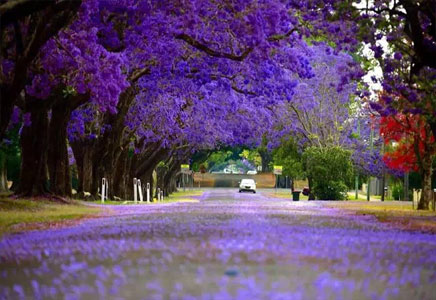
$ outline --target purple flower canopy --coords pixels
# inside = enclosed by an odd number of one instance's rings
[[[38,59],[38,67],[45,72],[30,72],[30,84],[25,88],[28,94],[39,99],[45,99],[61,85],[67,93],[90,94],[89,101],[73,112],[68,131],[70,140],[81,138],[97,139],[106,132],[105,118],[101,113],[118,113],[117,103],[125,90],[134,85],[136,94],[125,119],[126,139],[142,140],[141,146],[151,142],[159,142],[165,148],[177,147],[189,143],[191,149],[209,149],[221,144],[256,146],[273,123],[272,107],[284,101],[291,101],[299,84],[295,74],[301,79],[315,77],[311,64],[312,54],[303,37],[309,33],[299,27],[298,11],[305,6],[296,2],[286,5],[279,1],[267,1],[262,4],[236,0],[230,7],[222,7],[211,1],[192,1],[179,5],[157,1],[144,1],[128,0],[115,4],[111,1],[99,0],[84,0],[75,21],[45,44]],[[346,85],[354,75],[346,66],[340,68],[342,85]],[[331,24],[330,32],[355,31],[340,24]],[[136,84],[132,80],[141,69],[146,71]],[[340,51],[326,47],[323,51],[327,55]],[[9,60],[5,60],[2,64],[7,72]],[[205,47],[197,47],[200,40]],[[136,149],[135,153],[140,154],[143,149]],[[133,141],[130,147],[138,147]],[[323,29],[324,24],[315,24]],[[344,50],[352,48],[344,45]]]

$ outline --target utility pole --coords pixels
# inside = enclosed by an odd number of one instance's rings
[[[357,201],[358,197],[359,183],[359,176],[358,172],[356,172],[355,181],[355,198]],[[360,137],[360,121],[358,117],[357,122],[357,133],[359,139]]]
[[[385,167],[383,162],[382,175],[382,192],[381,201],[384,202],[385,198],[385,178],[386,180]],[[382,141],[382,156],[384,156],[384,141]]]
[[[371,123],[370,140],[370,154],[372,157],[373,149],[373,134],[374,134],[372,125]],[[369,176],[367,187],[367,201],[370,201],[370,197],[371,183],[371,176]]]
[[[409,172],[405,172],[404,177],[404,201],[409,201]]]

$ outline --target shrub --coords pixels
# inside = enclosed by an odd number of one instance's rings
[[[336,146],[334,147],[308,147],[303,154],[303,160],[307,176],[312,180],[313,192],[318,199],[327,200],[344,200],[347,196],[347,184],[349,184],[353,176],[353,167],[350,159],[351,155],[350,151],[349,151]]]
[[[394,184],[392,187],[392,198],[395,200],[400,200],[403,196],[403,185],[401,184]]]
[[[318,199],[329,200],[343,200],[347,198],[347,192],[348,188],[347,187],[343,182],[339,181],[327,181],[329,182],[318,183],[314,185],[314,192],[316,196]]]

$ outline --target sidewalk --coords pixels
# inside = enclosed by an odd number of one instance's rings
[[[367,196],[366,194],[358,193],[358,199],[355,199],[355,190],[347,192],[349,200],[367,200]],[[381,202],[380,196],[371,195],[370,197],[370,201],[379,202]]]

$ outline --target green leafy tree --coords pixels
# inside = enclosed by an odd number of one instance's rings
[[[261,165],[262,163],[262,159],[257,149],[251,150],[253,149],[244,149],[240,155],[241,158],[244,158],[250,162],[256,167]]]
[[[305,178],[305,175],[301,153],[298,151],[297,146],[294,140],[292,138],[288,139],[284,139],[280,146],[273,151],[273,161],[275,165],[282,165],[283,167],[282,174],[285,176],[289,176],[293,183],[295,181],[293,180]]]
[[[353,168],[351,160],[351,152],[340,147],[336,146],[322,148],[318,147],[310,147],[305,150],[302,157],[307,176],[312,179],[312,191],[318,199],[327,200],[344,200],[347,196],[347,184],[349,184],[353,177]]]

